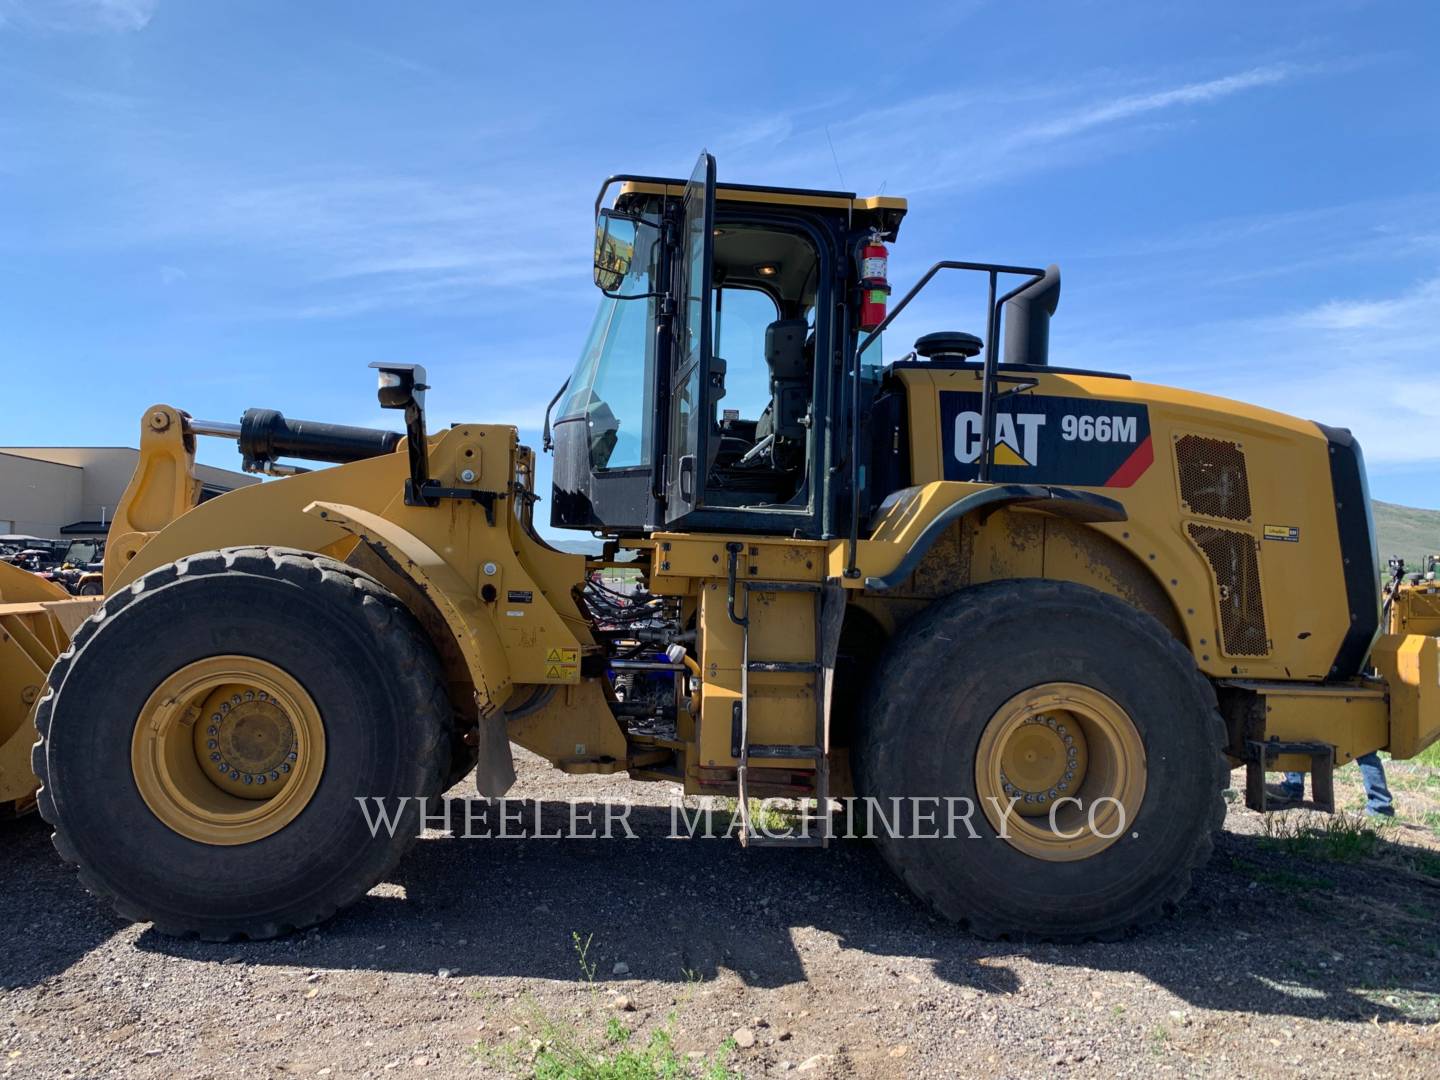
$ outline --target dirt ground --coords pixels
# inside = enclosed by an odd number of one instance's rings
[[[1440,1073],[1440,769],[1396,764],[1390,771],[1403,821],[1374,834],[1351,828],[1326,836],[1297,835],[1304,811],[1262,819],[1234,804],[1214,858],[1174,917],[1126,942],[1072,946],[982,942],[933,919],[905,893],[865,842],[841,842],[829,851],[743,851],[730,840],[668,840],[670,791],[621,779],[567,778],[525,754],[516,794],[540,801],[547,821],[567,814],[566,798],[633,797],[636,839],[597,842],[425,837],[392,880],[320,929],[274,942],[219,945],[177,941],[120,921],[82,891],[35,818],[0,825],[0,880],[8,929],[0,945],[0,1076],[528,1076],[552,1067],[555,1045],[613,1058],[618,1047],[665,1046],[668,1060],[697,1075],[826,1077],[1110,1075],[1435,1076]],[[1343,792],[1358,782],[1349,769],[1336,776]]]

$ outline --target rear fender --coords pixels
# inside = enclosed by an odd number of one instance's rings
[[[897,564],[884,573],[867,576],[864,583],[868,590],[888,590],[904,582],[917,568],[936,541],[947,532],[954,523],[973,513],[989,513],[1011,507],[1030,509],[1083,522],[1119,522],[1127,520],[1126,509],[1116,500],[1090,492],[1050,485],[1005,484],[984,486],[959,496],[930,518],[903,549],[903,554]],[[881,514],[885,516],[889,503],[887,499],[887,506],[882,506]],[[907,489],[901,496],[921,489]]]

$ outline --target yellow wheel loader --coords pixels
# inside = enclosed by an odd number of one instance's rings
[[[898,198],[718,183],[705,154],[690,180],[612,176],[596,201],[595,281],[604,296],[577,365],[546,414],[544,450],[554,452],[549,524],[602,538],[597,557],[552,549],[535,531],[536,457],[511,427],[468,422],[428,431],[422,367],[378,364],[381,405],[403,411],[406,433],[339,427],[252,408],[239,423],[202,421],[164,404],[144,415],[139,464],[109,533],[103,605],[76,630],[34,711],[39,808],[88,888],[168,933],[261,938],[319,922],[381,881],[419,831],[424,806],[471,771],[482,794],[498,797],[513,783],[512,742],[575,774],[619,772],[737,801],[741,843],[823,847],[836,835],[873,835],[890,866],[934,910],[984,936],[1114,937],[1171,909],[1209,853],[1231,767],[1248,767],[1247,801],[1263,810],[1265,770],[1310,770],[1317,802],[1333,809],[1333,768],[1377,748],[1412,756],[1440,734],[1436,637],[1380,631],[1380,579],[1361,451],[1348,432],[1242,404],[1048,362],[1049,323],[1059,303],[1059,270],[947,260],[889,307],[884,245],[896,242],[907,205]],[[939,275],[977,279],[988,297],[968,327],[925,334],[902,359],[882,363],[882,332]],[[234,439],[247,468],[281,477],[201,503],[193,469],[197,438]],[[793,830],[777,834],[749,806],[772,795],[803,806]],[[384,803],[396,828],[374,830],[363,806]]]
[[[37,781],[31,767],[31,751],[35,741],[33,713],[46,684],[46,677],[57,656],[68,646],[72,632],[100,604],[98,599],[73,600],[62,586],[12,564],[0,560],[0,816],[10,816],[34,809]]]

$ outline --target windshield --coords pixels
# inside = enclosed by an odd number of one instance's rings
[[[92,539],[71,541],[65,553],[63,561],[73,565],[82,566],[96,560],[98,546],[98,542]]]
[[[643,223],[637,226],[633,261],[616,291],[620,298],[603,297],[569,385],[569,390],[558,415],[561,419],[586,418],[592,467],[598,470],[649,466],[652,448],[656,297],[639,298],[654,290],[659,249],[657,228]]]

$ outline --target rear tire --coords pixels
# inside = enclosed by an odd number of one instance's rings
[[[368,576],[329,558],[287,549],[252,547],[200,553],[158,568],[106,600],[56,664],[37,712],[33,766],[42,783],[38,801],[61,855],[78,866],[83,884],[129,919],[151,921],[164,933],[213,939],[267,938],[323,921],[384,879],[419,834],[421,802],[439,794],[449,768],[451,710],[435,651],[401,601]],[[148,757],[142,751],[146,733],[159,729],[155,703],[176,678],[219,662],[270,675],[256,685],[277,687],[288,703],[271,711],[301,735],[294,745],[291,806],[276,816],[247,827],[237,826],[252,791],[211,775],[201,726],[211,706],[171,713],[194,725],[188,735],[173,716]],[[371,833],[356,797],[406,800],[394,832]],[[275,721],[263,719],[229,744],[234,753],[254,752],[255,727],[274,741]],[[306,747],[324,752],[315,768],[305,770]],[[256,785],[279,775],[256,770]],[[295,714],[308,712],[308,728]]]
[[[977,807],[971,818],[978,840],[957,823],[954,839],[907,838],[911,816],[905,810],[896,839],[874,828],[884,858],[913,891],[938,912],[982,937],[1033,936],[1059,941],[1117,937],[1168,912],[1189,888],[1192,870],[1205,864],[1224,816],[1225,730],[1211,685],[1199,674],[1189,653],[1152,617],[1096,590],[1070,583],[1034,580],[988,583],[938,601],[897,634],[871,682],[855,753],[856,791],[889,807],[891,798],[968,799]],[[1048,828],[1050,800],[1107,784],[1126,814],[1097,831],[1116,834],[1113,840],[1084,839],[1067,847]],[[1015,775],[1043,756],[1048,741],[1059,747],[1058,773],[1043,779],[1027,818],[987,811],[982,795],[1014,780],[1002,771],[999,747],[1011,747],[1003,761]],[[1060,739],[1082,727],[1089,735],[1089,772],[1082,743],[1078,777]],[[1026,789],[1017,779],[1002,803]],[[922,818],[921,831],[936,831]]]

